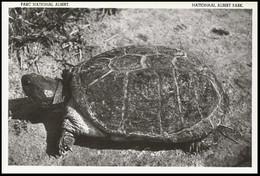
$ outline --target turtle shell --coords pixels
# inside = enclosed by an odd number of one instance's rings
[[[184,142],[191,141],[205,137],[218,126],[226,111],[227,103],[225,95],[220,84],[213,73],[195,57],[187,56],[186,53],[180,50],[159,46],[129,46],[108,51],[98,55],[91,59],[80,64],[71,70],[70,90],[74,102],[78,111],[82,114],[85,119],[90,119],[97,128],[109,135],[122,135],[126,137],[144,137],[156,140],[161,140],[175,142]]]

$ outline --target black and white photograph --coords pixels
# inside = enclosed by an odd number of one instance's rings
[[[179,172],[196,173],[200,172],[217,173],[253,173],[257,172],[257,84],[257,2],[209,2],[205,3],[193,2],[141,2],[19,2],[2,2],[2,96],[2,167],[6,173],[51,173],[55,172],[66,173],[120,173],[170,173]]]

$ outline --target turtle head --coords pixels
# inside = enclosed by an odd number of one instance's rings
[[[40,106],[49,106],[52,104],[62,103],[62,82],[61,80],[43,76],[38,74],[32,73],[31,74],[27,74],[22,76],[21,81],[23,89],[26,95],[31,100],[35,103]]]

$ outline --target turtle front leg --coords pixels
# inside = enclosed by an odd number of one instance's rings
[[[72,127],[72,125],[70,121],[68,120],[70,119],[65,118],[64,122],[63,123],[63,127],[61,137],[59,141],[59,155],[64,156],[68,151],[72,151],[72,146],[74,145],[75,141],[75,136],[71,130],[70,127]]]

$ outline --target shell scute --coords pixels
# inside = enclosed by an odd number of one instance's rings
[[[125,77],[124,73],[118,74],[114,72],[112,72],[112,73],[108,75],[103,79],[90,86],[85,89],[85,96],[91,106],[91,110],[94,111],[99,121],[102,121],[106,126],[106,128],[108,128],[112,130],[116,130],[119,128],[119,124],[122,118],[122,111],[124,100],[124,94],[123,90],[124,84],[124,77]]]
[[[150,55],[146,56],[146,58],[145,62],[147,66],[147,67],[155,69],[164,68],[173,68],[173,64],[172,66],[171,61],[173,58],[171,56],[159,54],[160,55]]]
[[[126,70],[133,70],[142,68],[141,63],[141,56],[135,55],[125,55],[123,56],[112,59],[114,60],[112,61],[111,65],[113,69],[121,71]]]
[[[85,87],[92,84],[99,79],[103,77],[102,76],[106,74],[111,70],[108,65],[109,65],[110,61],[107,59],[101,59],[97,60],[90,60],[80,65],[80,67],[76,67],[75,71],[74,69],[75,74],[78,74],[80,78],[81,82],[81,86],[83,86]]]
[[[124,47],[124,50],[126,54],[134,54],[145,55],[154,54],[158,54],[156,48],[153,46],[145,46],[139,45],[141,46],[130,46]]]

